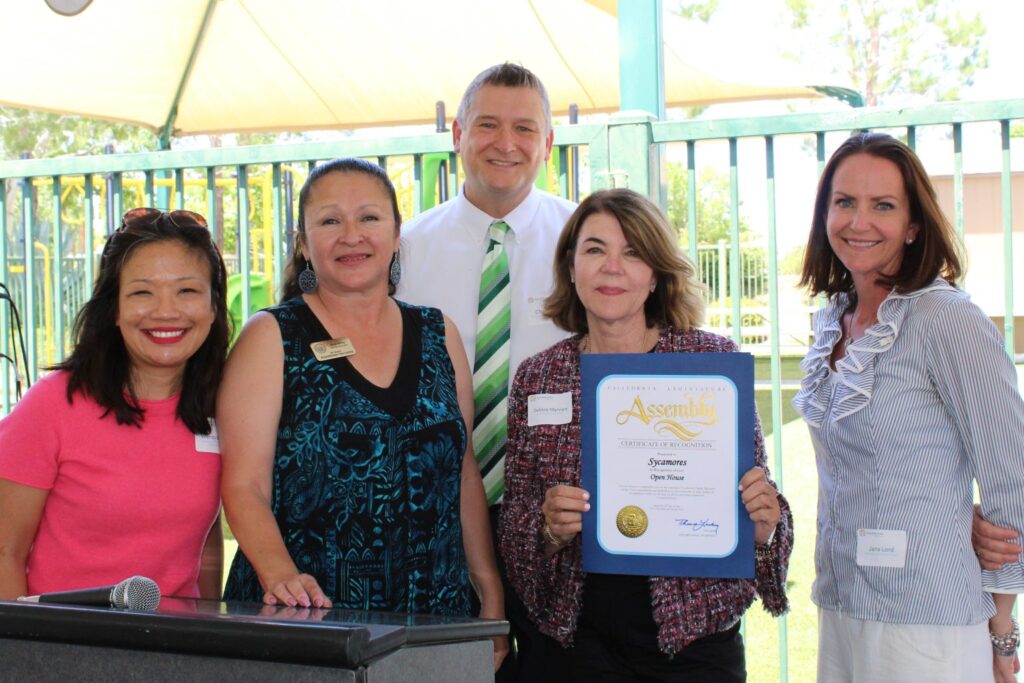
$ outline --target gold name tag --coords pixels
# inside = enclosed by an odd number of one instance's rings
[[[354,347],[348,338],[337,338],[331,340],[315,342],[311,344],[311,349],[314,355],[319,361],[323,361],[350,356],[356,353]]]

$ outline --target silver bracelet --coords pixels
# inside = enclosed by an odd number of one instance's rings
[[[1018,622],[1011,617],[1012,630],[1007,634],[999,635],[990,630],[989,634],[993,649],[997,655],[1004,656],[1013,656],[1016,652],[1020,643],[1020,636]]]

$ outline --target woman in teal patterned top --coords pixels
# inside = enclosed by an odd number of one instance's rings
[[[252,316],[229,359],[218,398],[217,415],[223,458],[222,493],[226,515],[240,546],[230,572],[224,598],[293,606],[334,607],[468,616],[470,581],[480,593],[481,617],[504,618],[502,593],[495,567],[483,489],[466,428],[472,409],[471,375],[457,330],[437,309],[415,307],[393,300],[400,219],[394,188],[382,168],[360,159],[339,159],[314,168],[300,193],[297,244],[281,304]],[[498,659],[507,645],[498,643]]]

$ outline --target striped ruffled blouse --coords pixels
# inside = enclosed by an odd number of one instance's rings
[[[1003,348],[1003,339],[981,309],[964,293],[940,279],[909,294],[891,293],[879,307],[877,322],[849,346],[833,372],[828,365],[834,345],[841,339],[840,318],[849,305],[845,295],[839,295],[814,318],[815,342],[802,364],[806,375],[793,402],[810,427],[820,477],[813,599],[818,606],[862,619],[905,624],[966,625],[980,623],[995,612],[988,590],[1016,593],[1024,591],[1024,566],[1019,562],[996,572],[982,571],[971,545],[973,481],[979,482],[983,515],[992,522],[1024,531],[1024,402],[1017,390],[1015,370]],[[856,537],[861,529],[906,531],[907,549],[904,567],[858,566]]]

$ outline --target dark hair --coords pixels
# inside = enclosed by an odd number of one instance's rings
[[[705,306],[702,294],[703,286],[690,259],[678,249],[676,234],[657,205],[635,191],[620,188],[594,192],[584,199],[568,220],[558,239],[555,252],[553,292],[545,301],[544,314],[559,327],[570,332],[585,333],[588,329],[585,309],[571,280],[570,268],[573,264],[579,234],[583,224],[590,215],[602,213],[614,216],[621,226],[625,239],[638,253],[641,260],[653,269],[656,282],[655,289],[644,302],[647,325],[670,326],[683,330],[702,324]]]
[[[812,295],[824,293],[830,296],[842,292],[855,295],[852,275],[837,256],[829,243],[826,226],[833,181],[837,168],[845,159],[857,154],[865,154],[888,160],[899,168],[908,200],[910,221],[919,228],[912,244],[906,245],[898,272],[880,277],[875,283],[903,292],[910,292],[925,286],[939,276],[951,283],[960,278],[962,271],[958,240],[951,225],[940,209],[934,188],[917,155],[908,146],[886,133],[862,132],[852,136],[842,143],[827,163],[820,179],[814,206],[812,225],[804,257],[800,285],[808,287]]]
[[[547,91],[539,78],[527,68],[513,63],[506,62],[488,68],[476,76],[464,93],[458,108],[456,118],[461,127],[465,128],[467,124],[466,117],[478,91],[485,86],[495,86],[512,88],[525,87],[534,89],[540,96],[548,131],[552,129],[551,107]]]
[[[131,380],[131,362],[122,336],[117,329],[120,277],[123,267],[135,249],[141,246],[169,242],[178,242],[206,263],[210,273],[211,299],[215,315],[209,333],[201,346],[186,362],[177,415],[194,434],[208,434],[210,430],[209,418],[214,416],[215,395],[221,378],[230,336],[226,302],[227,277],[223,260],[206,227],[190,220],[176,220],[166,213],[154,210],[153,220],[123,221],[119,229],[110,235],[104,248],[92,295],[76,315],[73,328],[74,346],[68,358],[49,369],[67,371],[69,375],[67,398],[70,403],[79,390],[105,408],[104,416],[113,412],[118,424],[141,426],[145,412],[139,405]]]
[[[300,244],[305,244],[305,211],[309,201],[309,195],[317,181],[330,173],[361,173],[377,180],[388,194],[392,207],[396,230],[400,228],[402,221],[396,190],[386,171],[380,165],[355,157],[334,159],[319,165],[311,170],[299,193],[297,228],[292,260],[287,264],[281,291],[281,300],[301,295],[297,277],[305,267],[305,260],[299,248]],[[388,290],[389,296],[395,293],[395,285],[389,282]]]

